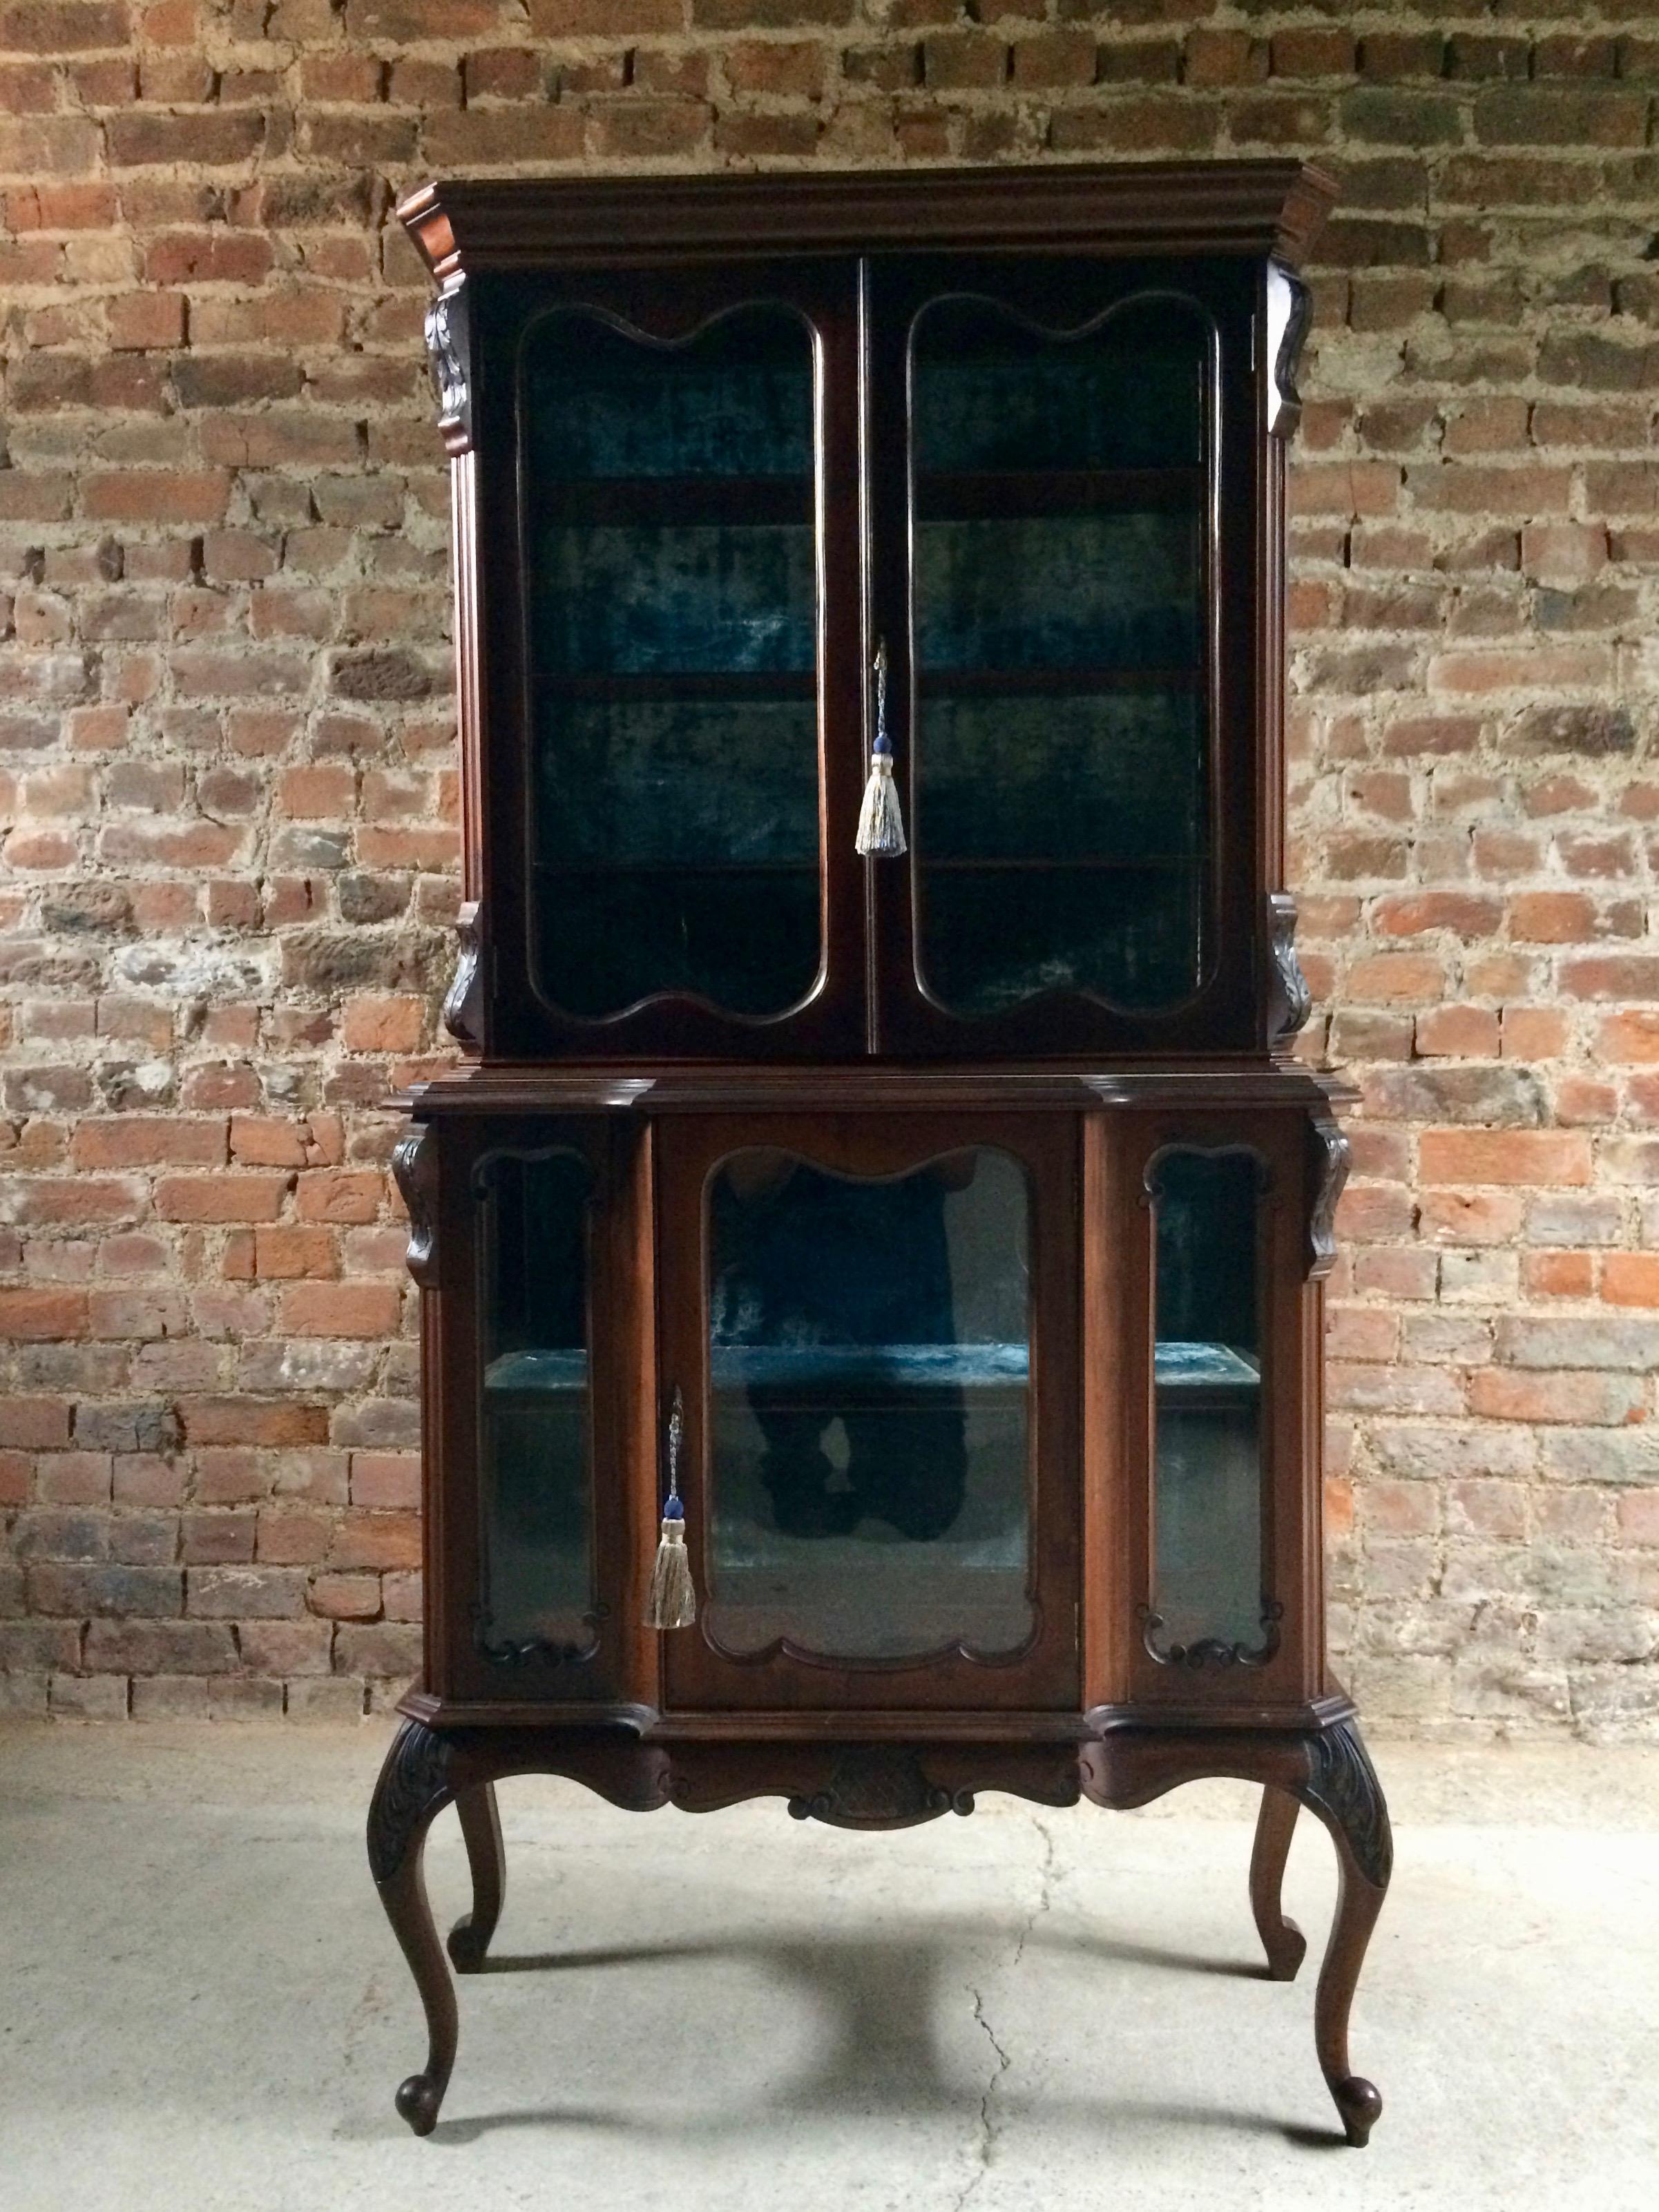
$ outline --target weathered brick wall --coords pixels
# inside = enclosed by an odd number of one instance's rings
[[[454,782],[447,659],[446,488],[419,356],[422,275],[387,217],[395,192],[429,172],[1310,152],[1336,169],[1344,200],[1324,249],[1294,489],[1293,876],[1332,1043],[1366,1093],[1334,1306],[1333,1571],[1348,1674],[1371,1713],[1418,1723],[1659,1730],[1659,952],[1649,933],[1659,592],[1655,129],[1659,0],[1344,9],[1138,0],[0,0],[0,193],[5,416],[0,484],[1,1102],[7,1173],[0,1232],[0,1653],[13,1703],[79,1713],[357,1710],[409,1673],[417,1643],[415,1351],[382,1099],[440,1056],[433,1023],[454,899]]]

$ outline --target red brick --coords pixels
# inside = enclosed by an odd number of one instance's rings
[[[1522,1257],[1522,1280],[1523,1288],[1534,1295],[1581,1298],[1593,1295],[1595,1288],[1595,1257],[1591,1253],[1566,1251],[1526,1252]]]
[[[343,1011],[342,1040],[349,1051],[406,1054],[419,1050],[424,1032],[427,1009],[424,1000],[409,995],[389,999],[348,1000]]]
[[[230,479],[224,472],[155,470],[90,475],[85,479],[82,495],[85,513],[92,520],[200,523],[221,520],[229,498]]]
[[[1432,1129],[1425,1131],[1419,1141],[1419,1171],[1425,1184],[1571,1186],[1590,1180],[1591,1159],[1589,1139],[1581,1134],[1553,1131],[1524,1130]]]
[[[1659,1306],[1659,1255],[1646,1253],[1610,1252],[1602,1259],[1601,1296],[1607,1304],[1645,1307]]]
[[[0,1337],[18,1340],[38,1341],[84,1337],[89,1329],[87,1292],[71,1290],[0,1289]]]
[[[222,1164],[226,1158],[225,1126],[222,1121],[161,1119],[135,1115],[81,1121],[71,1140],[70,1156],[77,1166],[93,1169],[127,1167],[162,1164]]]
[[[129,34],[129,13],[122,0],[13,0],[0,11],[0,52],[60,56],[94,49],[125,46]]]
[[[1643,1394],[1638,1382],[1627,1376],[1602,1373],[1535,1372],[1492,1368],[1475,1371],[1469,1379],[1469,1409],[1480,1418],[1535,1423],[1620,1426],[1640,1419]]]
[[[1633,1009],[1602,1018],[1597,1030],[1600,1052],[1609,1061],[1621,1065],[1644,1064],[1659,1061],[1659,1009]]]
[[[155,1201],[157,1216],[165,1220],[199,1223],[273,1222],[282,1212],[291,1179],[286,1176],[228,1173],[217,1176],[161,1177],[155,1185]]]
[[[306,1281],[283,1292],[279,1317],[281,1328],[300,1335],[371,1339],[392,1334],[398,1329],[402,1302],[398,1289],[392,1285],[348,1282],[329,1283]]]
[[[353,1505],[371,1509],[418,1507],[421,1497],[421,1464],[418,1454],[357,1452],[352,1455],[350,1470],[350,1494]]]
[[[295,1446],[325,1442],[329,1431],[326,1407],[285,1401],[263,1401],[240,1395],[228,1398],[186,1399],[180,1401],[179,1410],[185,1441],[193,1447],[222,1445]]]
[[[378,1170],[310,1171],[298,1177],[295,1186],[295,1207],[301,1221],[359,1224],[376,1219],[385,1197],[385,1180]]]

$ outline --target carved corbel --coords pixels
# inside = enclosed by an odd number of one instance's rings
[[[1267,1024],[1267,1043],[1270,1048],[1288,1040],[1305,1025],[1312,1012],[1312,996],[1294,949],[1298,912],[1295,898],[1285,891],[1273,891],[1267,896],[1267,927],[1272,967]]]
[[[483,912],[480,902],[470,901],[461,905],[455,926],[459,951],[456,971],[443,1003],[441,1018],[445,1030],[467,1049],[482,1052],[483,1042]]]
[[[1334,1224],[1336,1212],[1351,1164],[1351,1146],[1345,1133],[1333,1115],[1317,1112],[1310,1121],[1309,1140],[1315,1180],[1309,1224],[1308,1272],[1310,1279],[1322,1279],[1330,1273],[1336,1255]]]
[[[448,277],[426,312],[424,329],[440,426],[447,452],[453,456],[470,451],[472,442],[472,395],[469,362],[469,317],[465,277],[458,273]]]
[[[1310,318],[1310,295],[1307,286],[1277,263],[1269,262],[1267,276],[1266,320],[1267,382],[1267,424],[1269,433],[1288,440],[1298,424],[1302,404],[1295,379]]]
[[[437,1286],[436,1232],[438,1206],[438,1139],[430,1127],[423,1124],[412,1128],[399,1139],[391,1158],[393,1176],[408,1212],[410,1230],[405,1257],[410,1275],[422,1290]]]

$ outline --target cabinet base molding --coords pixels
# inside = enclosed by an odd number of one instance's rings
[[[905,1741],[890,1736],[732,1738],[678,1735],[665,1741],[630,1722],[574,1726],[435,1727],[406,1715],[387,1753],[368,1812],[368,1846],[371,1873],[423,2003],[429,2043],[425,2065],[398,2088],[395,2107],[418,2136],[433,2130],[454,2064],[459,2022],[450,1964],[464,1973],[482,1969],[504,1902],[505,1857],[493,1785],[513,1775],[544,1772],[574,1780],[624,1810],[708,1812],[762,1796],[783,1797],[790,1816],[864,1832],[898,1829],[945,1815],[971,1814],[979,1792],[997,1790],[1054,1807],[1138,1808],[1190,1781],[1223,1777],[1259,1784],[1263,1793],[1249,1874],[1249,1898],[1270,1979],[1293,1979],[1307,1948],[1302,1932],[1281,1912],[1281,1881],[1298,1809],[1304,1805],[1329,1831],[1339,1860],[1340,1894],[1316,1995],[1316,2051],[1349,2143],[1363,2146],[1382,2107],[1379,2092],[1349,2067],[1347,2021],[1365,1950],[1390,1880],[1392,1850],[1388,1812],[1376,1774],[1346,1700],[1336,1698],[1295,1728],[1189,1727],[1118,1720],[1086,1741],[974,1741],[932,1730]],[[472,1876],[473,1905],[442,1943],[438,1936],[422,1876],[424,1842],[434,1817],[456,1804]]]

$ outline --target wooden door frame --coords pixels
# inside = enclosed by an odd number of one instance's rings
[[[666,1119],[659,1130],[659,1421],[677,1385],[684,1394],[686,1431],[682,1484],[702,1618],[695,1628],[664,1636],[663,1709],[669,1717],[709,1710],[750,1715],[758,1735],[801,1712],[852,1720],[859,1713],[1077,1711],[1080,1681],[1078,1638],[1080,1508],[1078,1438],[1078,1371],[1080,1288],[1077,1230],[1078,1116],[960,1109],[948,1113],[719,1114]],[[1024,1166],[1030,1188],[1032,1328],[1030,1479],[1033,1510],[1030,1584],[1037,1610],[1036,1636],[1024,1651],[1006,1661],[933,1656],[877,1666],[767,1653],[750,1660],[720,1653],[707,1633],[708,1530],[707,1188],[714,1166],[732,1151],[773,1145],[842,1174],[895,1175],[963,1150],[988,1146],[1007,1151]]]

